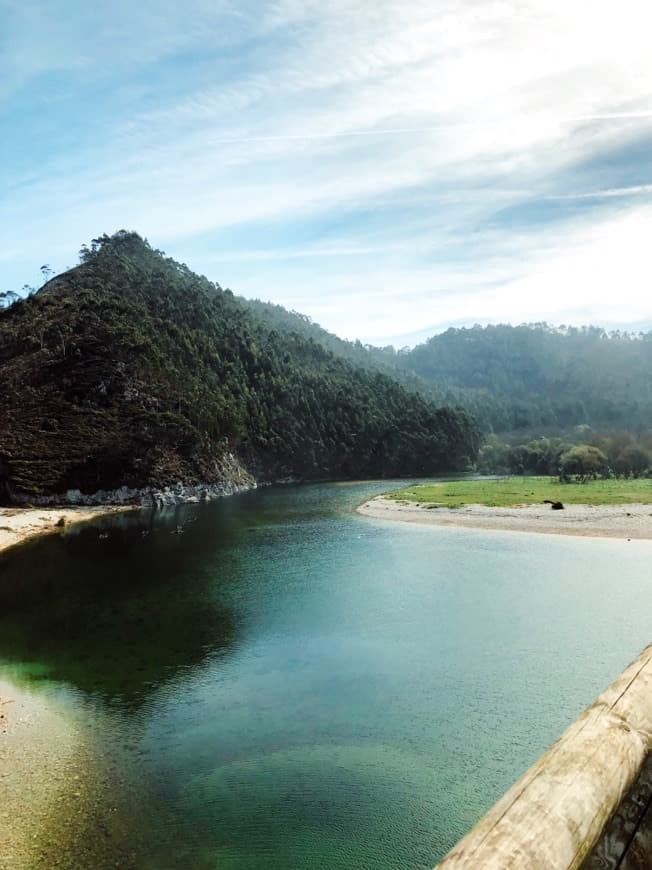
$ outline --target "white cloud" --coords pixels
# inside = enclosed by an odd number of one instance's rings
[[[649,216],[641,202],[652,190],[643,168],[624,182],[615,169],[578,172],[595,155],[614,153],[652,131],[652,65],[648,44],[652,7],[642,0],[625,0],[616,6],[580,0],[412,0],[336,0],[326,3],[280,0],[266,5],[189,0],[188,4],[143,2],[136,7],[120,0],[101,13],[93,6],[27,1],[19,5],[0,0],[0,14],[5,10],[7,49],[0,64],[5,97],[30,82],[64,72],[73,97],[76,83],[101,82],[114,96],[143,78],[143,91],[98,114],[97,132],[85,142],[14,172],[9,164],[0,217],[17,276],[45,258],[66,266],[83,240],[124,226],[134,228],[219,281],[249,294],[285,300],[349,335],[396,334],[459,319],[568,319],[570,286],[579,296],[574,311],[617,314],[608,300],[607,287],[619,279],[621,306],[631,306],[627,321],[647,306],[638,289],[652,278],[650,266],[634,244]],[[554,202],[580,211],[560,214],[551,227],[536,217]],[[76,123],[73,99],[59,125]],[[221,241],[225,232],[238,240],[232,248]],[[613,228],[616,246],[600,234]],[[583,287],[593,286],[593,304]]]
[[[407,278],[412,293],[401,293],[406,274],[371,273],[366,290],[361,291],[350,285],[340,299],[316,295],[321,300],[308,312],[321,324],[346,337],[370,340],[380,337],[407,335],[431,326],[433,332],[448,323],[471,324],[478,322],[549,322],[555,324],[609,323],[617,325],[640,321],[651,322],[649,240],[652,235],[652,206],[643,206],[611,216],[598,223],[576,228],[570,235],[558,230],[522,242],[510,260],[481,261],[473,268],[447,270],[434,267],[430,270],[409,272]]]

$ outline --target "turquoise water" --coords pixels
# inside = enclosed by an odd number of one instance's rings
[[[64,699],[86,717],[100,739],[130,758],[126,775],[138,781],[150,810],[138,833],[138,866],[161,868],[430,868],[650,639],[652,604],[649,543],[432,528],[368,519],[353,513],[355,505],[389,487],[386,482],[267,489],[206,505],[186,506],[161,514],[113,518],[16,551],[0,560],[0,673]]]

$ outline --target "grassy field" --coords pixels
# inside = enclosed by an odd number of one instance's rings
[[[396,500],[442,507],[456,508],[471,504],[480,504],[490,506],[511,506],[521,504],[540,504],[546,499],[572,504],[595,504],[652,503],[652,479],[624,480],[597,480],[584,483],[561,483],[554,477],[519,477],[497,479],[446,481],[418,484],[387,493],[384,497]]]

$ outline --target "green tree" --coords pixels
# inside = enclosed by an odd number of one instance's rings
[[[615,469],[619,474],[630,475],[636,477],[640,476],[650,468],[652,464],[652,460],[649,453],[642,447],[632,444],[624,448],[618,457],[615,462]]]
[[[560,459],[560,476],[565,477],[572,475],[583,477],[606,473],[608,469],[608,460],[604,453],[593,445],[582,444],[574,447],[563,454]]]

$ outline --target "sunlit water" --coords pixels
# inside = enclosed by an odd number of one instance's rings
[[[352,511],[357,504],[389,485],[364,483],[267,489],[205,505],[187,506],[162,514],[113,518],[13,552],[0,560],[0,673],[62,699],[92,724],[99,739],[129,760],[126,776],[137,782],[148,808],[138,832],[138,866],[150,868],[430,868],[650,639],[652,604],[649,543],[434,528],[366,519]]]

